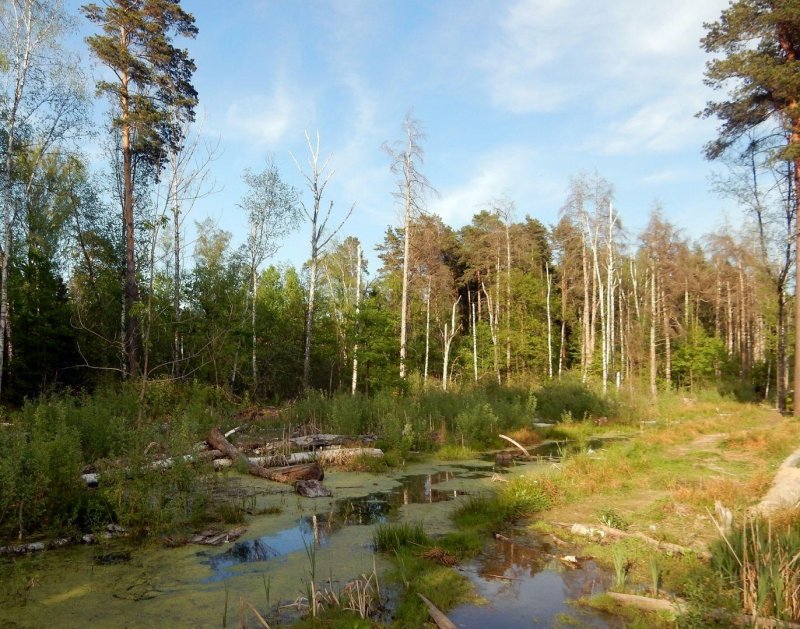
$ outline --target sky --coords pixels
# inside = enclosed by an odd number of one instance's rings
[[[436,0],[182,0],[182,6],[195,16],[199,34],[195,40],[178,40],[196,61],[195,87],[199,93],[203,137],[218,150],[211,169],[217,192],[197,202],[190,218],[199,221],[210,216],[239,243],[246,232],[246,218],[237,204],[246,192],[240,176],[245,168],[262,169],[266,155],[272,154],[285,180],[301,189],[303,182],[291,155],[304,165],[308,155],[304,133],[320,137],[321,152],[334,171],[326,198],[334,203],[335,217],[356,206],[341,235],[356,235],[369,251],[382,240],[387,226],[400,224],[401,211],[392,195],[396,187],[382,143],[401,139],[404,115],[411,109],[425,131],[423,172],[439,193],[427,199],[427,208],[456,229],[470,221],[472,215],[503,194],[515,202],[517,219],[529,215],[549,225],[557,221],[571,177],[583,172],[601,174],[615,186],[615,205],[632,237],[644,226],[654,201],[662,204],[664,215],[692,239],[739,218],[735,205],[711,191],[710,177],[723,166],[705,161],[701,147],[714,137],[717,122],[694,116],[714,94],[702,83],[706,54],[699,48],[704,23],[718,18],[728,0]],[[273,261],[302,264],[308,255],[308,229],[305,225],[285,242]],[[82,18],[74,42],[91,80],[103,74],[80,41],[94,28]],[[69,9],[77,14],[81,1],[68,0]],[[376,270],[374,252],[369,267]]]

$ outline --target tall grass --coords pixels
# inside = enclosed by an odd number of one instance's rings
[[[536,400],[530,389],[521,387],[501,388],[495,385],[465,389],[457,394],[438,391],[421,391],[413,395],[399,396],[386,392],[380,392],[370,397],[340,393],[328,398],[317,392],[311,393],[284,411],[282,419],[294,425],[305,424],[322,431],[348,435],[377,434],[388,446],[420,450],[431,450],[445,442],[481,448],[496,444],[497,433],[530,425],[534,420]]]
[[[800,513],[796,509],[773,521],[756,518],[747,518],[743,525],[726,535],[712,546],[712,564],[729,586],[738,592],[742,607],[745,613],[758,617],[770,617],[785,621],[800,622]]]

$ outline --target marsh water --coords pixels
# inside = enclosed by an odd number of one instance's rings
[[[106,547],[74,547],[16,559],[2,588],[5,603],[0,608],[0,625],[11,627],[221,627],[225,616],[230,627],[238,623],[238,608],[242,600],[271,613],[303,596],[310,576],[309,549],[313,548],[317,580],[341,588],[349,580],[376,567],[379,573],[387,567],[371,548],[374,526],[385,522],[420,521],[431,536],[451,531],[449,514],[464,496],[489,491],[495,471],[492,462],[478,460],[455,463],[414,464],[389,475],[342,472],[327,473],[325,483],[333,492],[333,498],[311,500],[287,493],[283,487],[248,477],[232,477],[239,490],[248,495],[254,509],[266,513],[249,519],[246,533],[235,542],[218,547],[187,546],[168,548],[150,543],[137,548],[128,541]],[[589,561],[577,569],[566,569],[554,557],[555,550],[543,541],[525,536],[522,542],[488,541],[483,554],[462,568],[484,603],[459,606],[450,615],[458,627],[551,627],[568,614],[584,627],[612,627],[615,620],[574,608],[567,601],[605,589],[605,576]],[[551,463],[544,460],[506,469],[505,474],[531,473]],[[279,619],[290,620],[293,607],[284,607]]]

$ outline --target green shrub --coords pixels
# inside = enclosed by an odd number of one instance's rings
[[[574,377],[569,377],[559,380],[551,381],[539,389],[535,394],[539,416],[545,420],[554,421],[561,421],[564,416],[568,415],[574,420],[584,420],[594,417],[608,416],[613,414],[612,404],[595,393],[587,386]]]

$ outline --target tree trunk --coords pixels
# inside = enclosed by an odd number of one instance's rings
[[[551,275],[549,269],[549,265],[546,261],[545,265],[547,289],[546,296],[547,337],[548,353],[548,361],[547,370],[548,378],[552,380],[553,374],[553,363],[552,340],[552,329],[551,304]]]
[[[656,295],[655,266],[654,262],[651,262],[650,277],[651,286],[650,303],[651,308],[650,317],[650,386],[651,394],[654,399],[657,395],[657,366],[656,343],[656,329],[657,307]]]
[[[665,381],[667,390],[671,390],[671,345],[670,322],[669,308],[665,296],[663,281],[660,281],[661,287],[660,293],[663,311],[664,339],[665,348],[664,359],[664,369]]]
[[[358,336],[360,328],[360,314],[361,292],[361,278],[362,256],[362,251],[360,242],[357,246],[356,292],[355,299],[355,306],[356,328],[355,333],[356,339],[353,348],[353,363],[351,387],[351,394],[355,395],[357,391],[358,371]]]
[[[477,384],[478,381],[478,368],[477,345],[476,313],[475,308],[477,307],[473,301],[472,306],[472,329],[473,351],[473,359],[474,375],[474,379]]]
[[[507,281],[506,290],[506,372],[510,375],[511,367],[511,276],[511,250],[509,225],[510,217],[505,220],[506,248],[506,283]]]
[[[423,387],[427,388],[427,383],[429,363],[430,343],[430,310],[431,288],[430,280],[429,278],[426,302],[426,317],[425,340],[425,355],[424,364],[423,383]]]
[[[409,281],[410,253],[411,203],[412,205],[411,190],[411,182],[406,179],[406,193],[404,217],[404,252],[403,256],[401,310],[400,351],[399,375],[402,380],[406,378],[407,341],[408,288]]]
[[[257,270],[254,263],[251,267],[251,358],[252,386],[253,394],[257,395],[258,390],[257,351],[256,316],[257,276]]]
[[[315,300],[317,272],[317,253],[315,242],[312,246],[312,257],[310,265],[308,299],[308,303],[305,326],[305,346],[303,376],[303,390],[308,390],[310,379],[310,367]],[[316,233],[316,224],[313,225],[313,233]]]
[[[134,377],[139,371],[138,330],[139,322],[135,307],[139,298],[136,274],[135,237],[134,226],[134,209],[131,134],[132,130],[129,121],[129,102],[128,87],[129,79],[127,74],[124,70],[121,75],[121,122],[123,169],[123,219],[126,263],[125,270],[125,293],[127,317],[126,342],[128,358],[129,374]],[[127,46],[127,32],[121,27],[121,41]]]
[[[795,346],[794,369],[794,385],[792,395],[794,417],[800,418],[800,406],[797,402],[797,397],[800,393],[800,296],[796,288],[795,293]],[[796,276],[795,285],[800,285],[800,248],[800,157],[796,157],[794,161],[795,218],[796,237],[795,242],[795,272]],[[800,119],[795,119],[793,123],[792,136],[792,143],[795,147],[800,146]]]

